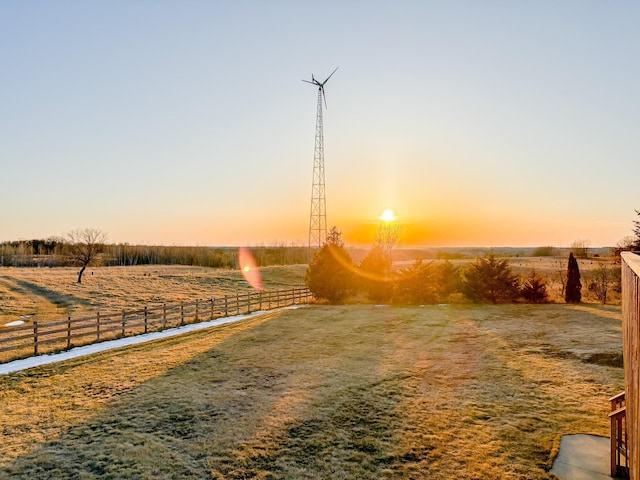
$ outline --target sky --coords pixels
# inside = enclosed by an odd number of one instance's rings
[[[402,246],[569,246],[578,239],[594,246],[611,246],[630,234],[640,203],[640,55],[640,1],[499,1],[257,1],[151,0],[79,1],[0,1],[0,241],[51,237],[80,227],[104,230],[110,241],[136,244],[245,246],[285,244],[306,245],[308,241],[316,114],[317,89],[300,80],[323,79],[339,67],[325,88],[324,134],[327,223],[341,230],[347,245],[370,245],[382,211],[392,208],[403,228]]]

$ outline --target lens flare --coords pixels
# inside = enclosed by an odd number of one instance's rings
[[[238,253],[238,261],[240,269],[245,279],[251,287],[259,291],[263,291],[263,286],[260,271],[252,254],[248,248],[244,247],[240,247]]]

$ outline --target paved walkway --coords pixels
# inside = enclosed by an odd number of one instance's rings
[[[606,437],[580,434],[563,436],[560,443],[559,452],[550,471],[561,480],[611,480],[610,474],[610,439]]]

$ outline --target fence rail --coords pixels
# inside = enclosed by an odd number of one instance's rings
[[[626,441],[627,455],[629,462],[629,476],[631,480],[640,480],[640,359],[638,355],[640,348],[640,256],[629,252],[622,252],[622,291],[623,343],[625,390]]]
[[[75,318],[70,317],[49,322],[40,322],[34,319],[33,324],[0,328],[0,362],[68,349],[82,345],[151,332],[243,313],[248,313],[308,302],[313,296],[307,288],[290,288],[292,289],[242,293],[188,302],[170,303],[117,312],[98,312],[94,315]]]

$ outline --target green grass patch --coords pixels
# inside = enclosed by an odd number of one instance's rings
[[[107,478],[324,479],[329,478],[552,479],[548,472],[561,436],[572,433],[608,434],[608,398],[623,389],[623,373],[615,361],[621,349],[621,327],[618,310],[562,305],[451,306],[404,308],[353,305],[347,306],[315,306],[269,313],[246,322],[0,377],[0,478]]]

